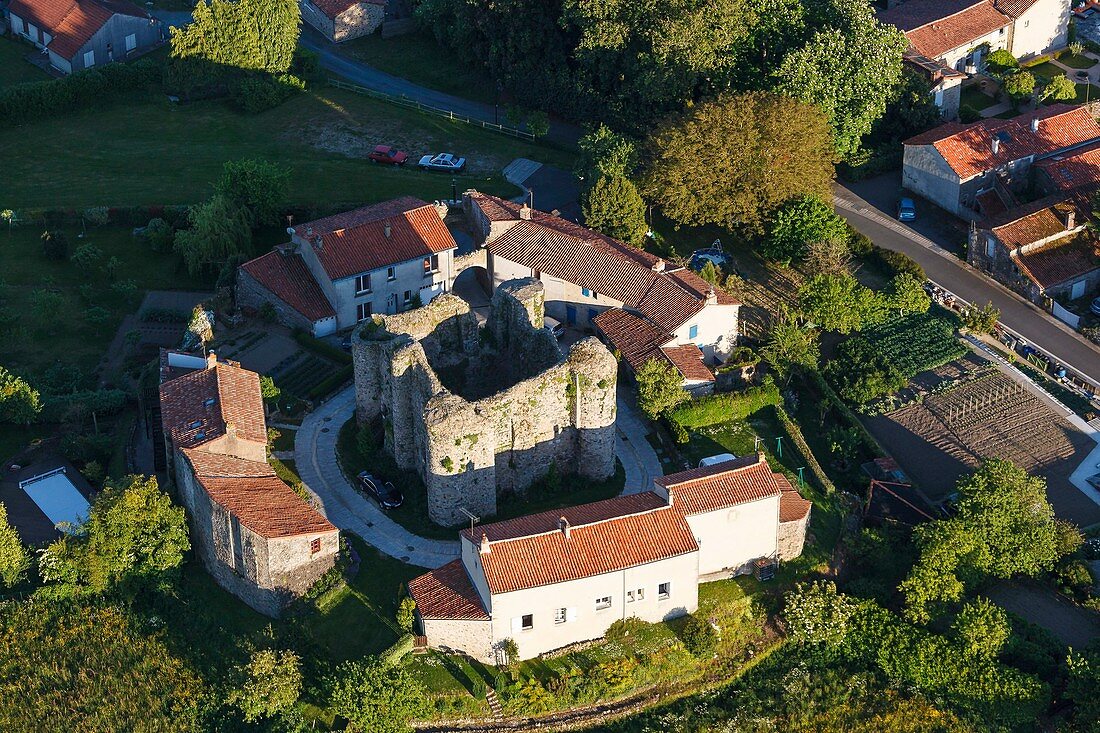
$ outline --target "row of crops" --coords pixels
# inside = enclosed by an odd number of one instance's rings
[[[923,371],[935,368],[964,355],[967,349],[954,334],[958,324],[954,315],[936,307],[927,312],[896,317],[849,338],[838,346],[836,356],[826,367],[826,374],[843,398],[855,403],[865,403],[902,389],[912,377]]]

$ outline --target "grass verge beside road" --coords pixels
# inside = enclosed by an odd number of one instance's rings
[[[365,157],[375,144],[385,143],[407,150],[414,159],[423,153],[447,151],[467,157],[470,173],[456,177],[456,189],[477,188],[485,192],[511,196],[518,191],[499,174],[512,159],[522,156],[570,168],[572,157],[554,149],[508,138],[482,129],[423,114],[349,92],[322,87],[295,97],[277,108],[254,116],[243,115],[217,100],[178,106],[167,101],[141,102],[45,120],[0,131],[0,148],[21,151],[5,160],[2,208],[117,206],[196,203],[207,198],[226,161],[251,157],[268,158],[289,167],[292,173],[291,200],[297,204],[329,204],[337,202],[373,202],[407,194],[430,200],[452,197],[451,175],[374,165]]]

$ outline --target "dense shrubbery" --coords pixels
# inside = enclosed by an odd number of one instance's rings
[[[133,92],[148,91],[161,84],[162,66],[150,59],[143,59],[128,63],[115,63],[89,70],[77,72],[55,80],[19,84],[0,89],[0,123],[17,124],[57,114],[103,105]]]
[[[116,389],[104,389],[102,390],[91,390],[59,395],[50,395],[44,398],[40,419],[46,422],[61,422],[90,415],[94,412],[98,418],[116,414],[124,408],[128,400],[128,395],[125,391]]]
[[[764,384],[743,391],[710,395],[691,400],[676,407],[668,413],[669,420],[687,429],[698,428],[729,421],[743,419],[767,406],[779,405],[781,401],[779,390],[773,382],[768,381]]]
[[[295,94],[305,91],[306,86],[303,80],[289,73],[276,76],[259,76],[243,78],[234,84],[231,97],[236,106],[246,113],[255,114],[277,107]]]

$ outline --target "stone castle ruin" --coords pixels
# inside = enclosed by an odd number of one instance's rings
[[[498,495],[524,492],[555,466],[558,471],[596,480],[608,479],[615,470],[616,361],[603,344],[591,336],[575,344],[564,356],[554,336],[543,327],[545,294],[539,280],[528,278],[504,282],[494,293],[487,322],[479,328],[477,316],[465,301],[451,294],[442,294],[423,307],[402,314],[378,317],[361,325],[352,341],[358,421],[364,423],[383,418],[386,447],[401,468],[418,472],[426,486],[430,519],[444,527],[469,521],[468,512],[482,518],[495,515]]]

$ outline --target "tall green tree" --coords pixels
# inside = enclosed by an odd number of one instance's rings
[[[428,708],[423,688],[404,668],[391,665],[375,657],[368,657],[342,663],[328,682],[330,708],[350,722],[349,730],[359,733],[404,733],[409,730],[408,722],[427,713]]]
[[[72,592],[101,592],[124,581],[158,582],[167,574],[179,567],[190,544],[184,509],[173,504],[170,498],[158,487],[156,478],[132,475],[123,480],[110,482],[92,505],[87,519],[77,534],[64,537],[48,547],[40,558],[39,569],[45,581],[55,583]]]
[[[834,134],[836,155],[842,159],[850,157],[860,149],[862,138],[870,132],[875,121],[885,113],[887,99],[901,78],[903,54],[909,44],[903,33],[893,26],[879,22],[868,0],[820,0],[809,5],[809,23],[816,30],[804,46],[788,54],[774,72],[775,90],[819,106],[829,119]]]
[[[831,193],[833,144],[826,118],[815,107],[787,97],[764,93],[721,95],[716,101],[700,104],[684,115],[673,119],[648,138],[651,160],[643,187],[648,197],[662,205],[665,214],[682,224],[697,225],[713,224],[755,233],[762,231],[768,216],[787,200],[812,193],[827,198]]]
[[[280,165],[263,159],[244,159],[225,163],[222,176],[215,185],[215,192],[232,204],[241,207],[247,212],[250,225],[254,228],[278,224],[288,195],[290,182],[290,170]]]
[[[584,134],[577,143],[580,151],[574,171],[588,186],[603,178],[611,178],[618,177],[629,178],[634,175],[639,164],[639,158],[636,140],[616,132],[606,125],[601,123]]]
[[[5,505],[0,502],[0,583],[5,587],[9,588],[17,584],[31,564],[30,557],[17,532],[8,522],[7,510]]]
[[[1025,471],[1007,461],[992,460],[985,463],[977,472],[960,480],[957,487],[959,498],[956,516],[918,526],[915,534],[920,550],[920,558],[901,587],[906,596],[908,616],[917,621],[930,620],[933,604],[960,600],[967,585],[985,577],[1008,579],[1017,574],[1031,576],[1052,568],[1057,560],[1073,548],[1072,539],[1080,535],[1056,520],[1046,496],[1045,479],[1028,475]]]
[[[654,420],[677,405],[689,399],[689,395],[683,388],[683,377],[671,363],[651,358],[635,373],[639,407],[649,419]]]
[[[795,368],[816,369],[820,358],[820,347],[817,331],[798,323],[796,318],[785,307],[780,309],[779,315],[766,344],[761,350],[761,357],[782,377],[789,377]]]
[[[1071,101],[1076,99],[1077,91],[1075,84],[1066,76],[1062,75],[1055,75],[1044,85],[1039,95],[1040,101],[1049,99],[1055,101]]]
[[[26,381],[10,372],[0,365],[0,422],[5,422],[28,425],[35,420],[42,408],[39,392],[31,387]]]
[[[582,208],[586,225],[606,235],[637,247],[643,245],[648,228],[645,218],[646,205],[634,184],[624,176],[598,179],[584,196]]]
[[[303,683],[300,658],[294,652],[287,650],[260,649],[252,653],[248,663],[237,668],[238,686],[230,695],[231,702],[240,708],[246,721],[252,722],[275,716],[293,707],[301,694]]]
[[[890,309],[897,309],[902,315],[927,312],[931,305],[930,298],[924,289],[923,283],[910,273],[904,272],[898,274],[891,281],[886,296],[886,300]]]
[[[810,194],[789,200],[773,213],[768,228],[768,233],[762,249],[766,257],[775,260],[801,260],[805,255],[809,244],[826,240],[846,241],[848,237],[847,223],[835,213],[831,204],[818,195]]]
[[[811,278],[799,289],[799,305],[803,313],[815,324],[825,330],[846,334],[882,322],[887,315],[885,298],[863,286],[850,274],[833,275],[819,274]]]
[[[183,258],[189,272],[194,275],[212,268],[220,267],[233,258],[246,256],[250,250],[252,237],[250,216],[247,210],[231,201],[223,195],[217,194],[206,202],[192,207],[189,213],[191,228],[177,231],[173,247]]]

